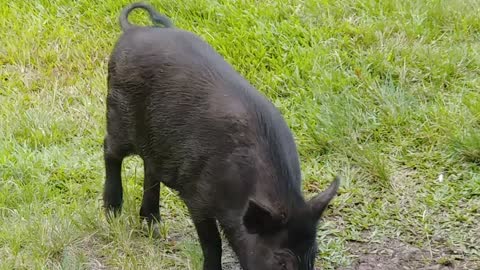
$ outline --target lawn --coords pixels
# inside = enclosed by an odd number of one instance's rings
[[[480,0],[365,0],[229,0],[151,0],[152,4],[181,28],[195,32],[206,40],[281,110],[294,133],[301,156],[305,195],[309,197],[326,187],[337,172],[343,177],[340,193],[326,212],[319,228],[319,250],[317,265],[325,269],[391,269],[433,267],[480,270],[480,19]],[[121,8],[131,2],[124,0],[57,0],[0,0],[0,269],[200,269],[202,257],[194,229],[183,203],[172,190],[162,188],[162,237],[155,240],[142,232],[138,219],[143,179],[142,161],[133,156],[124,162],[124,212],[114,223],[108,224],[103,216],[101,195],[104,178],[102,144],[105,131],[105,105],[107,60],[120,31],[117,21]],[[146,13],[135,11],[131,17],[135,23],[149,24]]]

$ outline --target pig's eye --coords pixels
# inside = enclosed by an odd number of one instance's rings
[[[282,259],[278,262],[279,270],[287,270],[292,269],[291,264],[292,263],[290,263],[284,259]]]
[[[279,270],[288,270],[295,269],[295,265],[293,253],[291,251],[285,250],[286,251],[276,252],[275,256],[276,258],[276,263]]]

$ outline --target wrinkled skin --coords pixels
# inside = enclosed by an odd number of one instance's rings
[[[145,171],[143,198],[139,216],[153,226],[160,221],[159,204],[160,182],[176,190],[187,206],[196,229],[204,257],[204,270],[221,270],[221,241],[217,221],[240,260],[242,268],[248,270],[312,270],[317,252],[315,237],[317,225],[323,212],[338,190],[339,178],[335,179],[327,190],[307,201],[303,197],[301,191],[301,174],[297,150],[292,134],[278,110],[239,74],[201,38],[189,32],[175,28],[169,23],[165,23],[168,27],[136,27],[127,22],[128,12],[124,10],[120,19],[124,32],[116,44],[110,58],[108,67],[107,132],[104,143],[106,177],[103,196],[107,215],[121,213],[123,194],[120,168],[123,160],[127,155],[138,155],[143,159]],[[150,14],[159,21],[164,19],[150,9]],[[138,6],[147,9],[151,7]]]

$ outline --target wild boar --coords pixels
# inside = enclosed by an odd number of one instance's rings
[[[104,154],[106,177],[103,196],[107,215],[120,213],[123,199],[121,172],[122,159],[130,155],[139,155],[144,163],[144,186],[140,217],[153,226],[160,220],[159,206],[160,182],[177,191],[187,206],[198,235],[204,258],[203,270],[220,270],[222,249],[217,220],[244,270],[302,270],[313,269],[317,251],[316,236],[318,223],[323,212],[337,192],[340,182],[338,176],[325,191],[306,201],[302,195],[300,162],[294,138],[279,110],[248,82],[209,45],[194,33],[176,28],[170,20],[145,3],[135,3],[122,10],[119,20],[123,33],[116,43],[108,63],[107,132],[104,141]],[[136,8],[147,10],[152,21],[164,27],[131,25],[128,20],[129,13]]]

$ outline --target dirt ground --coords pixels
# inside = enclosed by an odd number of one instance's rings
[[[237,259],[230,246],[225,242],[228,242],[224,240],[222,241],[223,245],[222,262],[222,264],[223,270],[242,270]]]
[[[351,242],[349,246],[349,253],[355,257],[354,262],[351,266],[340,268],[338,270],[417,270],[480,270],[480,261],[475,262],[463,260],[461,256],[452,251],[433,249],[422,249],[394,240],[388,240],[381,244],[364,243],[356,242]]]
[[[388,240],[383,243],[350,242],[348,246],[349,252],[354,258],[352,265],[345,267],[338,268],[338,270],[480,270],[480,261],[472,262],[465,261],[459,256],[450,251],[420,249],[398,241],[392,240]],[[238,264],[237,259],[228,246],[224,246],[223,267],[226,270],[242,270]]]

